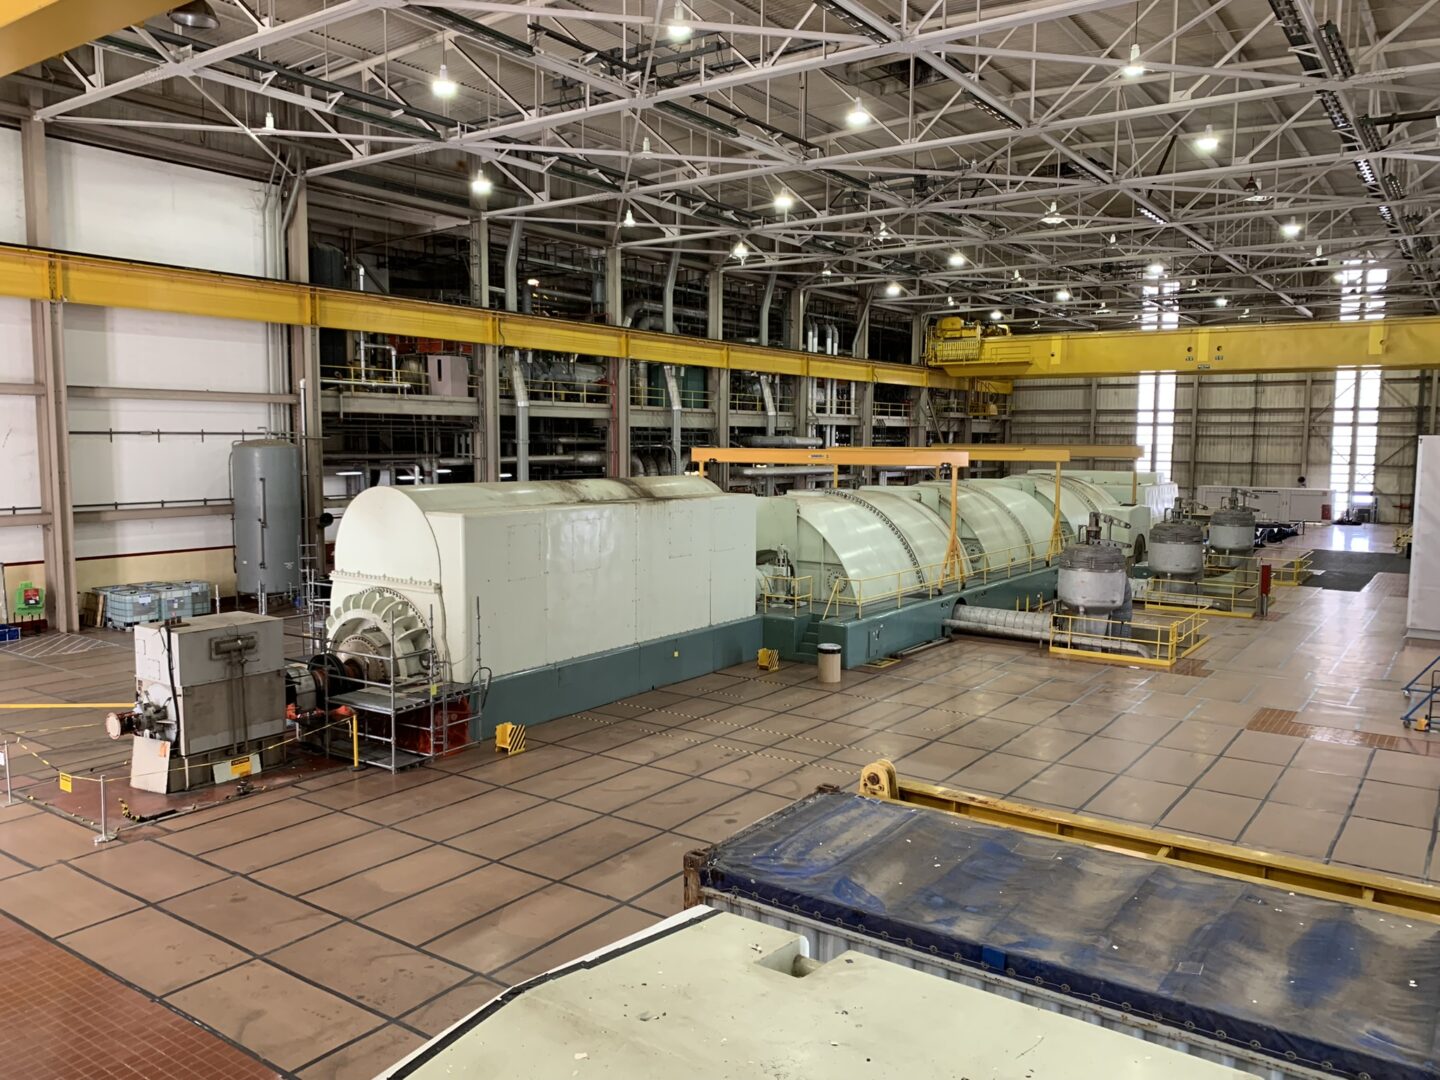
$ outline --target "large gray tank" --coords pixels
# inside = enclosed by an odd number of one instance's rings
[[[1210,530],[1210,545],[1213,550],[1228,555],[1248,555],[1253,552],[1255,544],[1256,515],[1253,509],[1242,507],[1229,507],[1216,510],[1211,517]]]
[[[300,554],[302,510],[299,450],[291,441],[275,439],[240,442],[232,446],[230,465],[237,592],[243,595],[276,594],[297,591],[300,585]]]
[[[1202,529],[1196,523],[1181,521],[1165,521],[1151,527],[1148,564],[1152,572],[1157,576],[1187,578],[1200,576],[1204,569],[1204,541]]]
[[[1126,605],[1128,581],[1126,557],[1123,549],[1117,546],[1098,544],[1077,544],[1066,548],[1059,560],[1057,597],[1064,609],[1082,614],[1107,613],[1119,610]]]

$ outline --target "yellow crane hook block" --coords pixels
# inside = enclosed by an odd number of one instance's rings
[[[506,722],[498,725],[495,732],[496,752],[503,751],[510,755],[521,753],[526,749],[526,728],[522,725]]]

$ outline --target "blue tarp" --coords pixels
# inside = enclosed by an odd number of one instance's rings
[[[1434,923],[999,827],[938,811],[880,802],[840,792],[820,792],[796,803],[711,849],[701,874],[702,885],[963,963],[1003,971],[1027,982],[1341,1076],[1423,1080],[1440,1076],[1436,1013],[1440,1011],[1440,926]]]

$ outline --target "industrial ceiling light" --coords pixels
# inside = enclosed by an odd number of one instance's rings
[[[1281,235],[1286,239],[1295,239],[1299,237],[1302,231],[1302,227],[1296,220],[1292,220],[1282,224],[1280,228]]]
[[[901,286],[898,282],[892,281],[885,286],[885,294],[889,297],[896,297],[900,295],[903,290]]]
[[[991,311],[989,317],[991,321],[997,322],[1003,320],[1003,315],[1001,311],[997,309]]]
[[[472,180],[471,185],[472,192],[480,196],[488,196],[494,189],[493,181],[480,171]]]
[[[682,44],[690,40],[693,34],[693,29],[686,21],[687,16],[683,4],[677,0],[674,6],[671,20],[668,24],[665,31],[667,39],[674,44]]]
[[[822,268],[821,275],[824,278],[830,278],[833,273],[832,269],[827,265]]]
[[[793,195],[786,190],[783,189],[775,196],[773,204],[775,209],[783,213],[791,210],[795,204],[795,199]]]
[[[342,477],[358,477],[364,475],[361,470],[338,470],[335,475]]]
[[[1121,74],[1128,79],[1134,79],[1143,75],[1147,71],[1140,58],[1141,50],[1137,41],[1130,46],[1129,57],[1129,62],[1121,68]]]
[[[214,11],[206,0],[191,0],[170,10],[166,15],[172,23],[192,29],[216,29],[219,25],[219,21]]]
[[[623,227],[630,228],[636,227],[637,223],[632,210],[627,207],[622,223]]]
[[[1147,266],[1145,272],[1147,277],[1157,278],[1164,275],[1166,268],[1162,263],[1156,262]]]
[[[947,306],[955,306],[956,302],[952,294],[946,297],[946,302]]]
[[[432,82],[432,91],[435,96],[442,99],[448,99],[454,96],[458,90],[458,84],[449,77],[447,64],[442,62],[437,75]]]
[[[963,253],[957,251],[950,253],[947,259],[948,264],[952,267],[959,267],[965,264],[966,258]]]
[[[1194,145],[1197,151],[1207,154],[1212,153],[1220,146],[1220,138],[1214,133],[1212,125],[1207,124],[1204,133],[1194,140]]]
[[[526,280],[527,286],[534,288],[539,286],[540,282],[538,278],[532,277]]]
[[[871,117],[858,96],[853,99],[853,103],[845,118],[846,125],[853,128],[862,127],[870,123]]]
[[[1343,283],[1345,280],[1345,276],[1343,272],[1337,271],[1332,276],[1332,280],[1338,283]]]
[[[732,255],[737,259],[743,263],[749,254],[749,249],[743,240],[738,240],[732,249]]]
[[[1064,303],[1068,302],[1072,299],[1072,295],[1069,290],[1063,288],[1056,291],[1054,295],[1055,300],[1060,303]]]
[[[274,133],[275,127],[273,112],[267,109],[263,126],[260,130],[263,133]]]
[[[1098,315],[1104,315],[1113,313],[1111,309],[1103,302],[1101,306],[1096,309],[1095,314]]]
[[[435,468],[432,472],[436,475],[446,475],[450,474],[452,470],[448,468]]]
[[[1229,302],[1228,297],[1220,296],[1215,299],[1214,303],[1217,308],[1224,308],[1228,306]]]
[[[1063,216],[1058,214],[1057,203],[1051,202],[1047,213],[1039,220],[1046,225],[1056,226],[1064,224],[1067,219]]]
[[[1262,192],[1261,185],[1257,178],[1253,176],[1246,181],[1243,189],[1246,194],[1246,201],[1253,202],[1263,202],[1268,201],[1269,197]]]

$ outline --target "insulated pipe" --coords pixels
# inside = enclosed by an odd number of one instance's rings
[[[815,449],[823,446],[823,442],[818,438],[806,436],[784,435],[768,435],[764,436],[751,436],[744,439],[742,444],[751,448],[792,448]]]
[[[770,383],[770,376],[762,373],[759,377],[760,389],[766,416],[765,425],[765,439],[774,439],[777,423],[777,411]],[[764,444],[758,444],[752,440],[748,444],[752,446]]]
[[[526,455],[527,464],[569,464],[588,467],[604,467],[606,463],[606,454],[602,451],[581,451],[567,453]],[[519,458],[507,455],[500,458],[501,464],[517,464]]]
[[[758,324],[758,343],[763,347],[769,347],[769,330],[770,310],[773,300],[776,282],[776,273],[771,273],[767,279],[761,301]]]
[[[390,345],[366,343],[362,341],[358,347],[361,372],[361,383],[369,383],[368,370],[365,359],[367,351],[376,350],[388,351],[390,355],[391,383],[398,383],[398,353],[396,348]]]
[[[529,481],[529,440],[530,436],[528,391],[518,355],[512,351],[511,360],[511,376],[516,414],[516,462],[515,475],[518,482],[524,483]]]
[[[828,466],[751,466],[738,469],[740,475],[749,478],[763,478],[767,477],[823,475],[828,476],[832,474],[832,468]]]
[[[1050,612],[1028,612],[964,605],[954,608],[953,617],[943,621],[943,626],[960,632],[1038,642],[1050,640],[1052,617]],[[1138,642],[1118,640],[1101,635],[1081,633],[1063,634],[1068,641],[1127,655],[1150,658],[1151,652]]]
[[[662,328],[665,333],[675,333],[675,315],[674,294],[680,261],[680,248],[675,248],[672,252],[667,271],[662,298]]]
[[[671,453],[673,461],[673,475],[681,475],[684,470],[682,455],[682,403],[674,365],[665,365],[663,369],[671,409]]]

